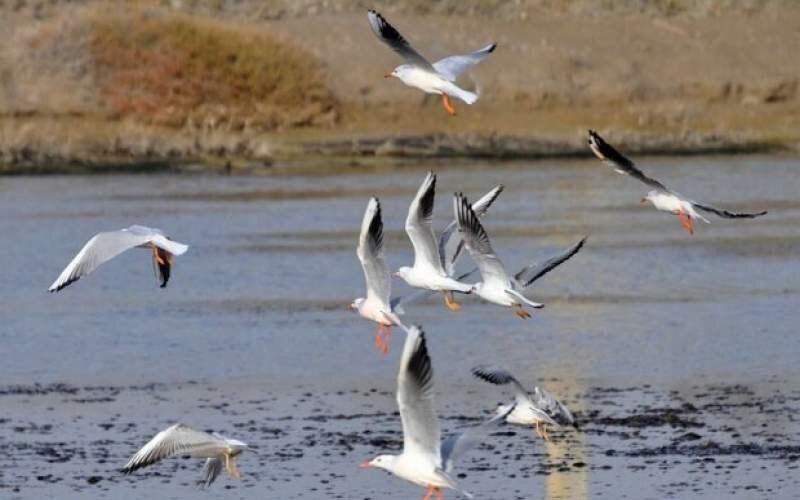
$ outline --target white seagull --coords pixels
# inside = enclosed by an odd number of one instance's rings
[[[454,301],[452,292],[470,293],[473,286],[457,281],[448,275],[442,264],[431,222],[434,204],[436,177],[431,171],[425,178],[409,208],[405,228],[414,248],[414,263],[413,267],[402,266],[395,274],[413,287],[442,292],[445,303],[449,309],[456,311],[460,309],[460,305]]]
[[[188,250],[188,246],[171,240],[161,230],[138,225],[133,225],[128,228],[117,231],[101,232],[91,238],[67,266],[49,288],[49,292],[56,292],[90,273],[100,265],[127,250],[135,247],[151,249],[161,288],[166,287],[170,274],[174,256],[181,255]]]
[[[440,500],[444,498],[443,489],[452,489],[469,498],[473,497],[460,488],[454,478],[450,475],[455,461],[480,441],[482,436],[495,425],[504,421],[505,414],[496,416],[487,422],[464,433],[452,435],[442,442],[439,423],[434,407],[432,363],[427,349],[425,335],[418,327],[407,328],[401,324],[407,334],[397,380],[397,401],[403,426],[403,452],[399,455],[382,455],[362,464],[362,468],[380,468],[417,485],[427,488],[424,500],[430,500],[434,495]]]
[[[540,265],[527,266],[518,272],[513,278],[508,275],[502,263],[493,250],[487,233],[466,198],[461,194],[455,194],[454,199],[454,209],[460,233],[469,252],[478,267],[482,281],[472,286],[472,291],[480,297],[489,302],[511,308],[518,317],[525,319],[532,317],[524,307],[541,308],[545,305],[527,299],[522,292],[534,282],[572,257],[581,249],[587,238],[583,238],[575,245]]]
[[[234,439],[230,439],[215,433],[211,434],[193,429],[183,424],[175,424],[160,432],[136,453],[123,468],[122,472],[129,474],[139,469],[155,463],[163,459],[178,455],[188,455],[194,458],[206,458],[201,477],[197,482],[200,486],[207,487],[218,477],[224,467],[231,477],[238,479],[242,477],[236,463],[237,458],[249,445]]]
[[[441,95],[444,108],[451,115],[455,115],[456,111],[449,98],[450,96],[460,99],[471,106],[478,100],[479,95],[462,89],[455,84],[458,77],[467,70],[479,63],[495,50],[496,44],[491,44],[470,54],[450,56],[432,64],[416,51],[394,27],[388,23],[382,15],[373,10],[368,10],[368,18],[371,29],[381,40],[404,59],[405,63],[397,67],[384,77],[396,77],[408,86],[420,89],[427,93]]]
[[[439,255],[441,263],[446,275],[461,282],[479,269],[475,268],[467,272],[456,275],[456,265],[464,249],[464,241],[458,229],[457,221],[453,220],[440,234],[438,245]],[[504,189],[504,185],[497,185],[471,206],[477,217],[482,217]],[[405,314],[404,306],[426,297],[436,291],[423,289],[407,295],[392,299],[392,312],[399,314]]]
[[[534,426],[536,435],[548,441],[547,426],[551,425],[555,428],[560,428],[559,420],[573,426],[577,429],[578,425],[570,410],[546,390],[535,386],[532,396],[511,373],[503,369],[485,366],[480,366],[472,369],[472,373],[477,377],[492,384],[499,385],[513,384],[515,394],[515,402],[512,410],[510,405],[500,405],[497,409],[497,415],[506,414],[506,422],[519,425]]]
[[[367,292],[366,297],[357,298],[350,304],[349,308],[365,318],[378,323],[378,329],[375,339],[375,346],[385,354],[388,354],[391,332],[391,328],[395,323],[394,306],[390,298],[391,294],[391,275],[383,255],[383,226],[381,208],[378,198],[373,197],[369,201],[363,218],[357,251],[357,255],[360,261],[364,272]]]
[[[596,157],[613,167],[616,172],[633,177],[653,188],[640,200],[643,204],[649,201],[658,210],[676,214],[682,226],[690,235],[694,233],[694,220],[700,220],[706,223],[711,222],[696,210],[712,213],[722,218],[734,219],[743,218],[754,218],[762,216],[769,212],[763,211],[753,213],[741,212],[733,212],[721,209],[686,198],[676,192],[672,191],[659,181],[648,176],[631,161],[606,142],[602,137],[593,130],[589,130],[589,145]]]

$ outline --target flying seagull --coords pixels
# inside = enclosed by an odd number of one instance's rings
[[[413,267],[400,267],[396,275],[406,281],[410,286],[429,290],[440,291],[443,295],[446,306],[453,311],[459,310],[460,306],[455,300],[452,292],[470,293],[473,287],[449,277],[443,266],[439,253],[435,236],[432,227],[432,218],[435,194],[436,176],[429,171],[425,178],[409,208],[405,228],[414,248],[414,262]]]
[[[417,485],[427,488],[424,500],[430,500],[434,495],[440,500],[444,498],[443,489],[452,489],[471,499],[470,494],[461,489],[451,474],[455,461],[478,443],[491,428],[502,423],[506,415],[499,415],[467,432],[453,435],[441,442],[439,422],[434,408],[433,375],[431,359],[428,352],[425,335],[418,327],[407,328],[401,324],[407,333],[397,380],[397,401],[403,426],[403,452],[398,455],[381,455],[360,465],[364,468],[380,468]]]
[[[534,282],[572,257],[580,250],[586,241],[586,236],[570,248],[540,265],[527,266],[518,272],[513,278],[508,275],[502,263],[493,250],[488,235],[468,201],[462,194],[457,193],[454,198],[454,209],[460,233],[470,254],[477,265],[481,276],[481,281],[473,286],[472,291],[488,302],[511,308],[518,317],[525,319],[532,317],[524,307],[541,308],[545,305],[527,299],[522,292]]]
[[[446,275],[461,282],[479,270],[475,268],[469,271],[456,275],[456,266],[464,250],[464,242],[458,229],[457,220],[453,220],[441,233],[438,242],[439,258]],[[504,185],[497,185],[471,206],[477,217],[482,217],[504,189]],[[426,289],[422,289],[407,295],[392,299],[392,311],[404,315],[404,306],[426,297],[436,292]]]
[[[478,94],[461,89],[455,83],[460,75],[483,60],[496,49],[496,43],[491,44],[470,54],[450,56],[432,64],[416,51],[396,29],[380,14],[373,10],[368,10],[368,18],[371,29],[377,35],[379,39],[404,59],[405,63],[397,67],[384,77],[396,77],[408,86],[420,89],[427,93],[441,95],[444,108],[450,115],[455,115],[456,112],[449,97],[458,98],[470,105],[474,104],[479,98]]]
[[[567,407],[546,390],[538,387],[534,388],[533,394],[529,394],[517,379],[509,372],[503,369],[486,366],[479,366],[472,369],[472,373],[477,377],[487,382],[497,385],[513,384],[515,395],[515,402],[512,410],[510,405],[500,405],[497,409],[497,415],[506,414],[506,422],[519,425],[533,425],[538,436],[548,441],[547,425],[560,428],[559,420],[578,429],[578,425],[574,417]]]
[[[395,324],[391,294],[391,275],[383,255],[383,225],[381,207],[379,199],[374,197],[369,200],[363,219],[357,250],[357,255],[360,261],[364,272],[367,292],[366,297],[356,298],[349,307],[363,317],[379,324],[375,340],[376,347],[385,354],[388,354],[391,328]]]
[[[60,290],[90,273],[100,265],[127,250],[135,247],[151,249],[154,265],[157,271],[160,287],[165,288],[169,279],[174,256],[181,255],[187,251],[189,246],[173,241],[159,229],[136,225],[132,225],[128,228],[117,231],[103,232],[97,234],[90,239],[62,272],[49,288],[49,292],[56,292]]]
[[[690,235],[694,233],[694,220],[700,220],[706,223],[711,222],[703,216],[697,210],[714,214],[722,218],[734,219],[745,218],[754,218],[766,215],[767,211],[753,212],[734,212],[718,208],[686,198],[668,188],[659,181],[648,176],[631,161],[606,142],[596,131],[589,130],[589,145],[596,157],[613,167],[616,172],[628,175],[642,182],[653,189],[641,199],[641,203],[651,202],[657,210],[664,211],[677,215],[682,226]]]
[[[139,469],[173,456],[186,455],[196,458],[205,458],[206,460],[200,479],[196,482],[203,487],[210,486],[219,475],[224,467],[231,477],[238,479],[242,478],[236,463],[237,458],[249,445],[234,439],[230,439],[215,433],[211,434],[193,429],[183,424],[175,424],[160,432],[138,451],[123,468],[122,472],[129,474]]]

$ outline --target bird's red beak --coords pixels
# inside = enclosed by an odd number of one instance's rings
[[[365,461],[359,465],[359,468],[365,469],[373,467],[369,461]]]
[[[644,197],[640,199],[640,203],[642,204],[646,204],[647,200],[648,199]]]
[[[392,77],[392,74],[390,73],[386,73],[385,75],[384,73],[384,78],[388,78]]]
[[[356,310],[354,306],[352,304],[348,304],[345,309],[351,312],[354,312]]]

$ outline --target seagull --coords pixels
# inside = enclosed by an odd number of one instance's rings
[[[418,326],[408,328],[400,324],[407,332],[397,380],[397,400],[403,427],[403,452],[399,455],[382,455],[361,464],[361,468],[379,468],[427,489],[423,500],[430,500],[434,495],[440,500],[444,498],[443,489],[453,489],[468,498],[472,498],[471,494],[461,489],[451,475],[454,462],[480,441],[481,436],[494,426],[503,422],[507,414],[498,415],[483,424],[464,433],[451,435],[442,442],[439,422],[434,408],[433,379],[432,363],[427,348],[425,335]]]
[[[458,98],[470,105],[474,104],[478,99],[480,95],[462,89],[455,84],[458,77],[467,70],[479,63],[495,50],[497,43],[492,43],[470,54],[450,56],[432,64],[416,51],[394,27],[380,14],[374,10],[368,10],[368,18],[371,29],[377,35],[379,39],[404,59],[405,63],[397,67],[390,73],[385,75],[386,79],[393,76],[401,80],[405,85],[420,89],[427,93],[441,95],[444,109],[451,115],[455,116],[456,112],[449,97]]]
[[[195,458],[206,458],[201,478],[197,483],[202,487],[206,487],[213,483],[224,467],[231,477],[238,479],[242,477],[236,463],[237,458],[249,445],[234,439],[230,439],[215,433],[211,434],[193,429],[180,423],[171,426],[160,432],[136,453],[122,469],[123,473],[129,474],[139,469],[176,455],[189,455]]]
[[[522,319],[528,319],[532,315],[523,307],[543,308],[544,304],[531,301],[521,293],[534,282],[572,257],[582,248],[587,238],[583,238],[576,244],[559,255],[548,260],[542,264],[526,266],[512,278],[507,273],[502,263],[493,251],[488,235],[468,201],[462,194],[457,193],[454,198],[454,208],[459,230],[470,254],[477,265],[481,276],[481,281],[473,286],[472,291],[488,302],[512,308],[515,314]]]
[[[400,267],[395,276],[401,277],[409,286],[442,292],[446,306],[453,311],[459,310],[460,306],[453,298],[453,291],[464,293],[470,293],[473,287],[449,277],[442,264],[431,222],[435,195],[436,176],[429,171],[425,178],[409,208],[405,228],[414,248],[414,267]]]
[[[696,210],[714,214],[722,218],[734,219],[743,218],[754,218],[766,215],[768,211],[762,211],[753,213],[743,212],[733,212],[691,200],[671,190],[659,181],[648,176],[631,161],[606,142],[602,137],[593,130],[589,130],[589,145],[596,157],[613,167],[616,172],[629,175],[653,188],[640,200],[643,204],[649,201],[657,210],[669,212],[677,216],[682,226],[690,235],[694,235],[694,220],[700,220],[706,223],[711,222]]]
[[[456,264],[463,253],[464,243],[458,228],[457,221],[453,220],[443,231],[440,235],[438,244],[439,256],[441,263],[446,275],[461,282],[479,270],[475,268],[469,271],[456,275]],[[504,189],[504,185],[497,185],[471,206],[477,217],[482,217]],[[415,302],[435,292],[427,289],[422,289],[408,295],[392,299],[392,313],[405,314],[404,308],[406,304]]]
[[[174,256],[183,254],[188,250],[188,246],[171,240],[162,230],[138,225],[133,225],[123,230],[98,233],[90,239],[62,272],[49,288],[49,292],[56,292],[60,290],[90,273],[100,265],[127,250],[135,247],[151,249],[161,288],[166,287],[170,274]]]
[[[547,391],[538,387],[534,388],[533,395],[529,394],[517,379],[509,372],[503,369],[485,366],[479,366],[472,369],[472,373],[477,377],[487,382],[497,385],[513,384],[515,392],[515,401],[513,409],[509,409],[511,405],[500,405],[497,409],[497,415],[506,414],[506,422],[519,425],[534,425],[537,436],[549,441],[547,430],[547,424],[557,429],[561,427],[557,419],[578,428],[576,420],[567,407]]]
[[[391,275],[383,256],[383,225],[379,198],[372,197],[369,201],[363,218],[357,253],[365,275],[367,294],[366,298],[357,298],[350,304],[349,308],[363,317],[379,324],[375,340],[375,345],[384,355],[388,354],[392,326],[396,324],[393,312],[395,306],[391,300]]]

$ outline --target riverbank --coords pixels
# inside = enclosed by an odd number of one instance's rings
[[[697,2],[672,2],[674,8],[597,8],[588,2],[522,2],[517,12],[479,2],[448,10],[443,1],[430,8],[405,4],[385,7],[386,16],[431,60],[497,41],[497,52],[460,81],[464,87],[480,90],[481,98],[473,107],[457,102],[458,116],[449,117],[438,102],[381,75],[400,61],[373,36],[359,7],[344,0],[326,5],[309,2],[302,10],[277,2],[253,15],[254,3],[240,2],[235,10],[226,2],[142,3],[128,15],[137,17],[134,29],[122,36],[117,28],[124,19],[111,2],[82,1],[80,8],[56,2],[38,11],[26,7],[4,13],[0,27],[9,34],[0,45],[0,174],[219,169],[261,173],[370,164],[376,158],[400,162],[436,158],[529,159],[585,155],[585,129],[596,128],[634,154],[692,154],[770,152],[800,153],[800,66],[791,63],[800,49],[795,27],[800,23],[800,7],[777,0],[761,1],[743,9],[738,2],[702,10]]]

